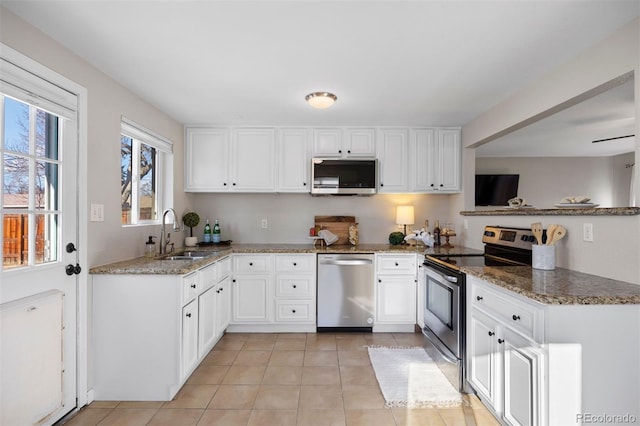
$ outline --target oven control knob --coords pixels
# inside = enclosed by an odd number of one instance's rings
[[[522,235],[521,240],[522,241],[526,241],[524,242],[528,241],[528,236],[526,235]]]
[[[488,237],[493,237],[495,236],[495,232],[491,231],[486,231],[485,230],[484,235]]]
[[[535,236],[531,235],[530,235],[528,239],[529,242],[534,242],[535,240]]]

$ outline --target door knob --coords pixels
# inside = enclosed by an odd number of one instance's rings
[[[68,243],[66,246],[66,251],[67,253],[71,253],[77,250],[74,244],[72,243]]]
[[[75,266],[71,264],[66,265],[65,270],[66,274],[70,276],[76,274],[80,274],[82,269],[81,269],[80,265],[76,263],[76,265]]]

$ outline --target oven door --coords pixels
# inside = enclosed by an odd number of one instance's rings
[[[425,269],[426,276],[424,317],[425,325],[444,345],[450,354],[458,359],[462,358],[461,337],[462,339],[461,296],[460,288],[465,275],[437,270],[428,265]]]

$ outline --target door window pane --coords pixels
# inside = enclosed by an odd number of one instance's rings
[[[3,268],[8,269],[26,265],[28,260],[28,240],[27,236],[28,228],[28,214],[3,214]]]
[[[58,166],[57,164],[44,161],[36,161],[35,202],[36,209],[53,210],[57,210],[58,204]]]
[[[59,178],[62,168],[58,158],[59,118],[33,106],[2,96],[1,99],[4,105],[2,151],[2,175],[3,191],[0,211],[3,225],[2,245],[3,249],[3,270],[57,261],[60,255],[59,242],[60,197]]]
[[[8,97],[4,97],[4,150],[19,153],[29,153],[29,131],[30,127],[29,120],[30,109],[28,105]]]
[[[36,248],[35,259],[35,264],[40,264],[52,262],[57,260],[57,250],[58,232],[59,214],[36,214],[36,229],[35,244]]]
[[[3,157],[3,204],[4,208],[28,208],[29,196],[29,159],[22,156],[5,154]]]
[[[50,114],[42,110],[36,109],[35,146],[36,157],[46,158],[56,160],[58,159],[58,147],[57,143],[58,137],[58,117]]]

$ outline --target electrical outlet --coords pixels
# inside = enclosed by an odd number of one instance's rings
[[[584,223],[583,226],[583,240],[588,242],[592,242],[594,241],[593,230],[593,224],[591,223]]]
[[[267,229],[268,227],[268,222],[266,218],[261,220],[261,228],[263,229]]]
[[[464,230],[468,230],[469,226],[468,221],[469,220],[465,219],[463,221],[463,228]]]

